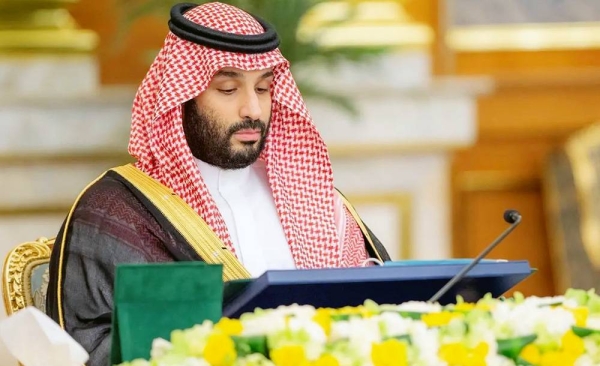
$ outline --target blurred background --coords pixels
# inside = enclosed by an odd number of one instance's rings
[[[262,16],[275,25],[282,38],[282,52],[292,63],[293,71],[318,128],[329,145],[337,186],[347,195],[396,260],[474,257],[508,226],[501,217],[507,207],[521,211],[523,222],[489,257],[528,260],[539,271],[516,288],[527,295],[555,295],[570,287],[590,288],[598,285],[600,260],[600,127],[595,125],[600,121],[600,3],[596,0],[336,0],[224,0]],[[132,97],[165,38],[171,0],[0,0],[0,252],[3,257],[19,242],[55,236],[71,204],[87,183],[109,168],[132,161],[127,152]]]

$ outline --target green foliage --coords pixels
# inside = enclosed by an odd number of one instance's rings
[[[293,67],[305,65],[323,65],[330,69],[334,69],[342,62],[364,63],[388,51],[385,47],[348,47],[322,48],[318,46],[318,36],[313,40],[306,42],[301,42],[297,39],[297,35],[301,20],[306,13],[317,4],[325,2],[327,0],[220,0],[223,2],[240,8],[250,13],[265,19],[275,27],[281,40],[280,49],[282,53],[290,62]],[[118,5],[121,11],[121,35],[138,19],[147,16],[156,16],[167,20],[171,6],[182,1],[168,0],[118,0]],[[318,98],[329,102],[356,116],[358,112],[348,98],[334,92],[321,90],[314,82],[305,78],[296,79],[299,88],[304,97]],[[193,2],[200,4],[210,2],[201,0]]]

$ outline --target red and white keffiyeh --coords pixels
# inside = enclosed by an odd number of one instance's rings
[[[182,103],[199,95],[207,88],[214,74],[222,68],[229,67],[245,70],[258,70],[273,68],[274,78],[272,89],[272,114],[270,132],[261,158],[266,162],[268,180],[272,190],[276,207],[297,268],[313,268],[358,266],[367,256],[363,236],[356,222],[349,213],[345,212],[345,237],[341,241],[337,234],[334,215],[334,201],[337,193],[334,188],[332,169],[326,146],[314,125],[289,69],[289,64],[278,49],[262,54],[246,54],[226,52],[206,47],[181,39],[169,32],[162,48],[137,92],[133,106],[132,125],[129,147],[130,154],[137,159],[136,166],[149,175],[176,192],[203,218],[231,251],[235,253],[226,225],[201,176],[193,156],[187,144],[182,125]],[[194,8],[185,13],[185,17],[193,22],[218,31],[247,35],[263,33],[263,28],[252,16],[237,8],[221,3],[209,3]]]

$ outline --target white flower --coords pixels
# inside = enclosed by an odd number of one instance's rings
[[[252,354],[243,358],[237,359],[234,365],[237,366],[276,366],[273,362],[266,358],[261,354]]]
[[[166,366],[212,366],[208,362],[200,358],[188,357],[183,360],[179,360],[175,361],[171,360],[163,360],[153,361],[156,362],[147,365]],[[131,366],[137,366],[136,364]]]
[[[515,366],[515,362],[510,359],[500,355],[490,353],[489,353],[486,359],[486,365],[489,366]]]
[[[191,358],[186,358],[181,365],[182,366],[211,366],[208,362],[202,359],[194,358],[189,357]]]
[[[303,318],[311,318],[316,314],[316,310],[313,306],[307,305],[302,305],[294,304],[287,306],[280,306],[275,309],[271,311],[273,315],[285,317],[290,316],[298,317]]]
[[[538,332],[538,328],[544,328],[554,337],[561,337],[575,322],[575,318],[571,312],[560,307],[554,308],[546,306],[542,307],[538,307],[535,301],[528,303],[524,303],[512,306],[507,303],[500,303],[493,309],[492,314],[494,322],[494,330],[498,338],[505,338],[523,336],[533,334]]]
[[[560,337],[572,327],[575,323],[575,318],[572,312],[562,308],[542,308],[540,312],[537,314],[539,323],[545,324],[547,329],[550,334],[556,337]]]
[[[498,365],[498,366],[506,364],[505,357],[498,355],[498,349],[497,340],[492,330],[485,332],[479,332],[479,341],[487,344],[488,348],[488,352],[486,356],[486,364],[491,366],[492,365]]]
[[[388,338],[410,336],[410,342],[407,351],[408,363],[412,366],[448,366],[438,355],[442,343],[458,343],[469,348],[485,343],[488,350],[485,360],[487,366],[515,366],[513,361],[498,354],[498,340],[536,334],[535,344],[547,348],[559,346],[563,336],[575,323],[575,316],[572,310],[579,307],[575,300],[562,297],[530,297],[523,299],[521,295],[516,301],[499,301],[489,298],[482,300],[482,305],[492,305],[489,311],[480,308],[456,315],[447,326],[429,328],[423,321],[401,316],[401,312],[429,313],[452,309],[436,304],[414,301],[398,305],[380,305],[366,303],[367,310],[372,312],[372,316],[334,316],[331,322],[329,338],[321,325],[314,320],[318,310],[313,307],[300,305],[283,306],[270,310],[259,310],[241,317],[243,329],[242,336],[266,336],[270,348],[275,349],[290,345],[301,346],[310,361],[316,360],[326,348],[338,361],[340,366],[372,366],[371,356],[372,346]],[[201,355],[214,326],[211,322],[207,321],[202,324],[174,333],[171,342],[160,338],[153,340],[151,353],[152,363],[141,360],[136,363],[126,363],[122,366],[210,366],[206,361],[189,355]],[[595,335],[584,339],[585,354],[578,358],[573,366],[585,366],[600,365],[600,338]],[[233,366],[275,366],[267,357],[254,354],[236,360]],[[600,330],[600,315],[592,314],[587,317],[587,327]],[[185,349],[196,351],[187,355],[177,354],[172,350]],[[549,304],[563,304],[554,307]],[[325,316],[328,312],[318,313]]]
[[[584,340],[584,346],[586,355],[587,355],[585,359],[581,361],[581,363],[588,362],[585,360],[590,359],[593,364],[596,365],[600,364],[600,346],[596,337],[585,337]],[[579,364],[576,365],[579,366]]]
[[[205,321],[200,325],[196,325],[190,328],[182,330],[177,330],[172,333],[173,335],[171,341],[173,348],[185,347],[193,350],[198,353],[201,352],[205,348],[207,340],[211,333],[213,328],[213,323],[209,321]],[[165,358],[168,358],[169,354],[167,351],[168,346],[159,340],[156,344],[158,348],[153,352],[158,355],[162,353]]]
[[[592,329],[596,330],[600,330],[600,316],[596,316],[592,315],[590,317],[589,315],[586,321],[586,327]]]
[[[349,321],[336,321],[331,324],[330,340],[335,341],[341,339],[349,339],[350,337],[350,333],[351,329]]]
[[[315,322],[310,319],[296,318],[290,318],[288,326],[292,331],[300,331],[302,330],[309,334],[310,339],[315,341],[322,342],[326,341],[327,337],[323,329],[319,324]]]
[[[508,303],[498,303],[492,311],[492,316],[494,323],[494,328],[497,338],[507,338],[519,336],[529,335],[534,332],[535,322],[535,318],[527,315],[530,311],[531,307],[525,306],[512,306]]]
[[[409,328],[412,322],[412,319],[404,318],[397,313],[391,312],[385,312],[373,318],[380,322],[381,326],[382,333],[382,337],[392,337],[405,335],[409,333]]]
[[[562,305],[563,306],[567,308],[575,308],[579,307],[579,305],[575,299],[571,298],[565,298]]]
[[[575,361],[574,366],[595,366],[598,364],[595,364],[592,358],[588,355],[585,355],[585,354],[581,356]]]
[[[564,296],[541,297],[533,296],[529,296],[524,299],[523,304],[531,305],[536,306],[545,306],[564,303],[562,302],[566,301]]]
[[[351,347],[355,349],[360,358],[370,359],[372,344],[381,342],[381,338],[379,323],[376,318],[352,318],[348,320],[349,340]]]
[[[391,304],[381,305],[380,307],[382,311],[396,311],[424,313],[440,312],[442,310],[442,306],[438,303],[431,303],[419,301],[411,301],[396,305],[389,305]]]
[[[248,317],[241,320],[243,328],[242,335],[245,336],[265,335],[275,333],[285,329],[286,325],[285,315],[273,313],[268,313],[260,316]]]
[[[151,358],[153,359],[157,359],[162,357],[165,355],[173,348],[172,344],[168,341],[162,338],[158,338],[153,340],[151,350]]]
[[[423,322],[413,321],[410,327],[410,334],[413,346],[417,351],[417,364],[425,366],[445,366],[446,363],[438,358],[439,345],[439,331],[435,328],[428,328]]]
[[[291,318],[289,321],[288,328],[294,332],[305,332],[308,336],[309,340],[304,345],[306,355],[309,360],[316,360],[322,354],[327,338],[327,337],[322,327],[318,324],[309,319],[301,318]]]

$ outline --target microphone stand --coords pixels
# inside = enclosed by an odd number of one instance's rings
[[[521,221],[521,215],[515,210],[507,210],[504,214],[504,220],[512,225],[509,227],[486,248],[470,263],[466,266],[435,294],[427,302],[437,302],[451,287],[464,278],[469,271],[476,265],[508,235],[512,232]]]

